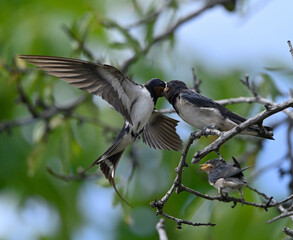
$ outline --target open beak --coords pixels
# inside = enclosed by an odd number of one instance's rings
[[[201,170],[206,171],[212,167],[212,165],[210,164],[202,164],[201,166],[200,164]]]
[[[169,89],[167,85],[166,86],[163,91],[163,96],[167,96],[167,93]]]

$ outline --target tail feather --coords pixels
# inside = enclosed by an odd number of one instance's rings
[[[118,191],[115,184],[115,178],[114,180],[115,174],[115,172],[119,161],[124,151],[124,150],[121,151],[105,159],[101,160],[99,164],[100,168],[100,169],[113,187],[116,193],[120,198],[123,201],[129,206],[131,207],[131,206],[121,195]]]
[[[235,157],[232,156],[233,162],[234,162],[233,166],[239,168],[241,171],[242,172],[254,166],[250,166],[242,168],[241,168],[240,164]]]
[[[254,125],[250,127],[243,132],[244,134],[251,135],[258,137],[274,140],[273,135],[273,129],[270,127],[265,126],[261,127],[264,129],[259,128],[259,126],[255,125]]]
[[[106,178],[113,187],[116,193],[120,198],[123,201],[129,206],[131,207],[131,206],[121,195],[118,191],[115,184],[115,178],[114,180],[115,174],[115,172],[119,161],[124,151],[124,150],[121,151],[111,156],[105,157],[105,153],[95,161],[86,169],[81,172],[81,174],[82,174],[87,171],[91,168],[98,165],[100,166],[100,169]]]
[[[100,167],[100,169],[105,176],[107,178],[111,185],[114,181],[115,171],[117,167],[119,161],[124,151],[124,150],[113,155],[103,159],[100,159],[98,163]]]

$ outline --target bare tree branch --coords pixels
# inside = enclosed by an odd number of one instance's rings
[[[159,214],[163,216],[176,222],[177,224],[177,228],[181,229],[181,224],[184,224],[196,226],[213,226],[216,224],[210,223],[197,223],[184,220],[171,216],[162,211],[165,204],[168,200],[172,193],[177,189],[176,194],[180,193],[181,189],[182,172],[184,167],[188,166],[185,160],[189,149],[191,145],[195,138],[200,138],[202,132],[198,132],[190,135],[188,142],[183,151],[179,163],[178,167],[175,170],[177,174],[177,175],[171,187],[163,197],[158,201],[156,200],[150,203],[151,207],[156,207],[157,209],[157,214]]]
[[[157,212],[157,214],[159,214],[167,218],[176,222],[177,223],[177,227],[178,229],[182,229],[182,224],[184,224],[194,226],[214,226],[217,224],[211,223],[198,223],[185,220],[174,217],[166,213],[161,210],[158,209]]]
[[[162,217],[156,225],[156,229],[158,233],[159,237],[160,240],[168,240],[168,238],[165,227],[165,222],[163,218]]]
[[[293,61],[293,48],[290,40],[287,41],[288,44],[290,53],[291,53],[292,59]]]
[[[271,204],[271,199],[266,203],[262,204],[258,204],[253,202],[248,202],[244,200],[244,202],[242,199],[228,196],[224,196],[224,197],[220,195],[218,196],[211,196],[204,194],[201,193],[185,186],[181,184],[180,188],[185,191],[202,198],[213,201],[215,200],[223,202],[232,202],[234,203],[232,207],[234,208],[235,207],[237,203],[241,203],[242,205],[246,205],[255,207],[262,208],[266,210],[269,208],[277,206],[280,203]]]
[[[220,104],[226,106],[224,105],[239,103],[258,103],[266,105],[274,106],[278,103],[276,103],[267,99],[263,98],[259,96],[260,97],[243,97],[233,98],[221,100],[217,100],[216,102]],[[293,112],[288,110],[289,109],[284,109],[283,112],[289,117],[293,120]]]
[[[207,10],[217,5],[221,4],[232,1],[230,0],[216,0],[214,1],[208,1],[206,5],[200,9],[178,20],[174,25],[169,28],[164,32],[154,37],[153,36],[152,42],[151,42],[146,46],[145,47],[141,47],[139,51],[139,54],[135,54],[124,62],[121,67],[121,72],[126,72],[131,64],[137,60],[139,55],[144,55],[148,53],[152,47],[156,45],[156,43],[160,42],[164,40],[176,32],[177,29],[187,22],[193,19],[201,14]]]
[[[147,15],[145,18],[141,19],[140,20],[125,27],[126,30],[131,30],[133,28],[138,27],[138,26],[147,24],[153,21],[158,18],[160,14],[168,9],[172,3],[172,1],[168,0],[164,4],[160,9],[155,9],[157,10],[152,13]]]
[[[12,128],[18,126],[20,126],[33,123],[34,122],[39,120],[43,120],[47,121],[57,114],[61,113],[65,114],[73,111],[80,104],[85,101],[87,96],[85,95],[82,96],[66,106],[58,107],[55,105],[49,107],[45,109],[41,112],[36,115],[36,117],[31,117],[9,121],[4,121],[0,122],[0,132],[4,131],[4,130],[8,131]],[[35,109],[34,108],[31,104],[29,108]],[[23,103],[27,105],[27,100]],[[36,112],[35,110],[30,110],[31,113],[31,111]]]
[[[293,231],[287,227],[284,227],[283,230],[284,233],[293,238]]]
[[[293,216],[293,211],[289,211],[291,212],[285,212],[278,216],[268,221],[267,222],[267,223],[271,223],[278,220],[286,217]]]
[[[37,118],[38,116],[38,114],[35,108],[32,104],[30,100],[26,95],[20,82],[19,81],[16,85],[17,90],[19,95],[19,100],[26,106],[28,110],[31,114],[34,117],[32,118]]]
[[[80,173],[76,175],[67,175],[56,173],[52,168],[48,167],[47,168],[47,172],[53,176],[64,181],[80,181],[92,179],[96,179],[102,176],[100,175],[102,174],[92,174]]]
[[[196,76],[194,68],[192,68],[193,84],[193,89],[198,93],[202,92],[200,90],[200,86],[202,82],[202,80],[197,78],[197,76]]]
[[[249,76],[247,75],[246,74],[244,80],[242,79],[239,80],[251,91],[255,98],[258,98],[259,96],[259,94],[257,93],[254,85],[251,85],[251,84],[249,80]]]

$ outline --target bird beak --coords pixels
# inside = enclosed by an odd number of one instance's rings
[[[207,171],[213,166],[210,164],[201,164],[203,165],[199,165],[201,166],[201,170],[206,171]]]
[[[169,90],[168,86],[166,86],[163,91],[163,95],[166,96],[167,96],[167,91]]]

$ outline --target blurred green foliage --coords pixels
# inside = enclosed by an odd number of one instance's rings
[[[136,81],[144,82],[155,76],[164,79],[166,70],[157,63],[155,52],[147,56],[139,52],[139,43],[124,29],[119,29],[119,22],[111,21],[107,14],[125,4],[126,8],[138,10],[136,1],[122,1],[117,4],[112,1],[82,1],[76,0],[68,1],[46,0],[42,1],[32,0],[1,0],[0,15],[0,119],[1,123],[30,118],[31,114],[19,98],[18,86],[22,86],[24,92],[39,113],[45,110],[38,102],[46,106],[69,104],[82,96],[87,95],[86,99],[74,110],[74,115],[92,119],[97,119],[115,131],[105,131],[105,127],[93,121],[81,121],[70,115],[58,113],[47,121],[31,119],[30,123],[12,127],[0,133],[0,193],[13,192],[20,201],[19,209],[29,197],[39,197],[43,199],[56,210],[60,218],[60,226],[56,231],[46,236],[39,236],[40,239],[70,239],[80,227],[88,225],[78,207],[78,197],[85,184],[95,180],[71,181],[63,181],[49,174],[46,169],[47,165],[56,172],[66,175],[76,174],[78,167],[86,168],[105,150],[123,124],[123,118],[105,103],[95,104],[92,97],[49,76],[16,59],[18,54],[35,54],[82,58],[97,58],[102,60],[106,57],[113,63],[121,62],[113,52],[129,48],[138,54],[138,61],[132,64],[127,74],[134,76]],[[132,178],[128,183],[127,178],[132,165],[130,158],[131,149],[127,150],[121,161],[117,174],[117,182],[121,192],[127,192],[126,198],[133,204],[133,209],[126,208],[115,232],[116,239],[153,239],[158,237],[154,227],[158,219],[149,204],[155,198],[160,198],[170,186],[175,176],[174,170],[177,166],[181,154],[175,152],[152,150],[138,140],[133,146],[137,154],[138,161]],[[268,225],[264,222],[277,213],[271,208],[269,212],[245,206],[232,209],[229,204],[210,202],[197,198],[186,193],[171,197],[164,211],[181,218],[199,222],[215,222],[217,227],[193,227],[184,225],[182,230],[177,230],[174,222],[166,221],[167,233],[171,239],[218,239],[281,239],[281,228],[286,220]],[[201,87],[203,94],[216,99],[249,95],[246,88],[237,81],[243,74],[238,71],[216,79],[197,67],[199,76],[205,80]],[[183,181],[185,185],[205,193],[216,194],[207,181],[207,177],[195,165],[184,170]],[[236,138],[223,146],[221,153],[227,159],[244,153],[253,145],[240,138]],[[262,84],[263,94],[275,98],[278,94],[271,78],[265,75]],[[212,141],[213,137],[201,140],[192,146],[187,159],[191,159],[194,152]],[[146,42],[151,43],[155,21],[150,21],[143,30]],[[241,104],[241,108],[234,106],[228,107],[245,116],[249,116],[252,105]],[[112,27],[116,28],[126,41],[113,41],[113,37],[109,32]],[[262,201],[246,189],[244,194],[247,199],[253,201]],[[86,55],[85,49],[80,48],[80,43],[84,43],[93,56]],[[166,106],[165,100],[159,100],[158,109]],[[102,178],[96,183],[109,187]],[[147,12],[151,14],[156,10],[153,4]],[[164,51],[159,44],[154,51]],[[255,155],[246,164],[253,164]],[[169,40],[176,44],[172,34]],[[173,0],[174,10],[178,3]],[[117,205],[121,202],[114,196]],[[97,218],[108,218],[97,214]],[[136,15],[144,15],[143,10]],[[207,158],[216,157],[211,154]],[[172,51],[171,44],[168,51]]]

